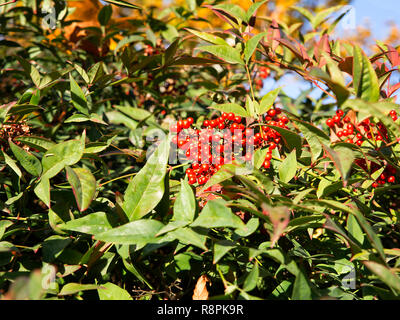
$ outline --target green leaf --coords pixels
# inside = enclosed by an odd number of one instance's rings
[[[42,245],[43,257],[43,261],[48,262],[53,262],[62,252],[72,241],[72,239],[56,235],[53,235],[48,238],[44,241]]]
[[[324,145],[322,146],[329,157],[333,162],[336,168],[339,172],[342,178],[343,184],[345,186],[347,185],[347,181],[354,159],[354,153],[352,149],[348,147],[343,144],[339,145],[336,145],[334,149],[332,149]]]
[[[88,107],[86,98],[81,88],[80,87],[73,78],[71,74],[70,75],[70,81],[71,101],[72,103],[77,110],[84,114],[89,115]]]
[[[16,145],[9,139],[9,144],[12,151],[15,156],[25,170],[29,173],[34,176],[38,176],[40,175],[42,171],[42,167],[40,161],[33,155],[25,150],[21,148]]]
[[[224,256],[231,250],[237,246],[235,243],[229,240],[221,240],[214,243],[213,252],[213,264],[214,264],[218,263],[220,259]]]
[[[112,229],[112,226],[110,222],[110,217],[104,212],[94,212],[96,213],[91,213],[81,218],[77,219],[71,220],[59,226],[61,229],[66,230],[79,232],[89,234],[98,234]]]
[[[395,273],[395,272],[383,265],[373,261],[362,261],[365,266],[372,272],[379,277],[379,279],[385,283],[388,286],[393,289],[399,294],[400,294],[400,279]]]
[[[113,10],[111,5],[107,5],[102,7],[98,14],[98,20],[102,26],[103,26],[107,25],[112,15]]]
[[[1,220],[0,223],[0,239],[1,241],[3,236],[5,232],[5,231],[9,226],[13,225],[13,222],[6,220]]]
[[[38,198],[42,201],[50,208],[50,182],[48,178],[44,177],[42,177],[40,181],[36,186],[34,190],[34,192]]]
[[[293,288],[292,296],[292,300],[312,300],[312,293],[311,288],[307,279],[307,278],[303,272],[304,271],[299,271],[296,277]]]
[[[180,43],[180,39],[178,38],[170,44],[166,50],[163,56],[163,65],[168,65],[172,60],[178,48]]]
[[[145,165],[130,182],[124,196],[123,208],[130,220],[137,220],[144,216],[156,207],[156,206],[162,198],[164,193],[164,179],[166,172],[169,153],[169,139],[164,139],[160,144],[156,150],[147,161]]]
[[[273,104],[276,100],[280,92],[281,88],[277,88],[269,92],[265,95],[263,97],[259,105],[260,106],[260,110],[259,108],[258,112],[261,115],[265,113],[271,108]]]
[[[248,63],[256,49],[259,43],[262,39],[264,37],[267,35],[267,32],[265,32],[257,34],[250,39],[246,42],[244,52],[245,60],[246,64]]]
[[[38,70],[26,60],[23,58],[19,56],[16,56],[17,59],[20,63],[24,69],[25,72],[31,77],[32,81],[35,85],[35,86],[39,88],[40,87],[41,77],[41,76]]]
[[[98,289],[99,286],[94,284],[88,284],[70,283],[65,284],[58,295],[60,296],[71,295],[81,292],[81,291],[94,290]]]
[[[347,219],[347,229],[348,231],[353,237],[355,239],[361,244],[365,243],[364,242],[364,238],[365,238],[363,231],[354,215],[349,215]]]
[[[72,187],[75,198],[77,202],[78,207],[81,212],[85,211],[88,208],[94,197],[96,192],[96,179],[88,169],[84,168],[72,168],[68,166],[66,167],[67,177],[68,181]]]
[[[197,48],[198,50],[205,51],[214,55],[226,62],[232,64],[239,64],[243,65],[245,63],[244,62],[241,58],[241,56],[240,51],[228,45],[214,45],[210,46],[204,46]]]
[[[296,150],[294,149],[285,159],[280,165],[279,168],[279,174],[280,180],[286,183],[289,183],[295,176],[297,171],[297,167]]]
[[[176,198],[173,209],[173,216],[172,220],[177,221],[186,221],[189,223],[193,221],[195,215],[196,209],[196,203],[192,188],[190,186],[187,180],[181,180],[181,188],[179,193]]]
[[[198,247],[204,250],[207,250],[207,247],[205,245],[206,240],[206,236],[198,233],[192,229],[188,227],[184,228],[180,228],[173,231],[168,234],[171,238],[174,238],[178,240],[182,243],[188,245],[193,245]]]
[[[380,99],[380,94],[379,83],[377,75],[370,61],[361,48],[355,45],[353,55],[354,55],[353,62],[353,76],[354,86],[357,96],[362,99],[371,102],[376,102]]]
[[[302,14],[305,18],[311,22],[312,20],[313,22],[314,17],[312,12],[311,12],[305,8],[294,6],[291,7],[291,8],[297,11]]]
[[[318,159],[321,154],[323,149],[322,144],[329,145],[330,143],[330,139],[328,135],[324,132],[315,126],[305,121],[294,119],[299,129],[302,133],[307,141],[310,147],[312,156],[312,161],[314,162]]]
[[[275,130],[279,133],[280,133],[283,139],[283,140],[289,149],[291,151],[295,149],[296,149],[296,154],[298,158],[301,154],[302,150],[302,138],[296,133],[287,129],[281,128],[282,127],[271,126],[269,125],[267,126]]]
[[[105,2],[121,7],[133,9],[141,10],[141,7],[138,6],[130,3],[126,1],[120,0],[104,0]]]
[[[85,133],[80,140],[71,140],[62,142],[50,148],[44,155],[42,159],[43,172],[43,176],[49,179],[53,177],[59,173],[66,165],[70,166],[78,162],[81,158],[83,154],[85,144],[84,141]]]
[[[2,150],[2,153],[4,157],[5,161],[5,162],[17,175],[20,179],[22,177],[22,173],[21,171],[13,159],[10,157]]]
[[[114,284],[110,282],[105,283],[107,284],[101,284],[97,289],[100,300],[133,300],[133,299],[127,291]]]
[[[257,2],[256,2],[252,4],[249,8],[246,13],[246,22],[249,22],[251,18],[261,6],[265,3],[269,1],[270,0],[265,0]]]
[[[211,43],[213,43],[217,45],[223,45],[227,46],[228,45],[226,41],[222,38],[221,38],[209,33],[197,31],[192,29],[187,28],[186,30],[200,38]]]
[[[95,235],[95,239],[106,242],[110,242],[118,244],[130,244],[143,245],[155,241],[155,236],[164,225],[160,222],[156,220],[148,219],[139,220],[133,221],[121,226]]]
[[[23,143],[29,146],[42,152],[45,152],[52,147],[56,145],[57,144],[45,138],[34,136],[24,136],[20,137],[17,137],[15,140]]]
[[[206,205],[201,212],[198,217],[191,225],[191,227],[195,227],[216,228],[220,227],[241,228],[241,229],[245,226],[241,219],[232,212],[231,209],[226,206],[227,202],[221,199],[216,200],[208,201]]]
[[[256,264],[255,262],[251,271],[246,278],[244,282],[243,289],[245,292],[251,291],[256,287],[259,275],[259,269],[257,261]]]
[[[226,4],[221,4],[213,6],[212,8],[214,9],[221,10],[227,13],[231,16],[237,19],[237,20],[246,21],[247,17],[247,16],[244,10],[239,6],[235,4],[229,3],[224,3]]]
[[[231,112],[237,115],[244,117],[248,117],[249,115],[245,109],[238,104],[234,103],[225,103],[227,104],[211,105],[210,108],[218,110],[222,112],[230,113]]]

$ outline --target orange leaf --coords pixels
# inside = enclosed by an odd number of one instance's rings
[[[208,281],[209,283],[210,281],[206,275],[202,275],[198,280],[195,287],[193,295],[193,300],[208,300],[208,293],[206,285]]]

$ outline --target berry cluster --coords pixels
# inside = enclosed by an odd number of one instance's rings
[[[349,116],[344,116],[344,112],[341,110],[337,110],[335,116],[326,120],[326,125],[332,129],[340,140],[347,143],[356,144],[360,147],[366,139],[375,141],[383,141],[388,142],[388,138],[389,139],[386,127],[380,121],[376,124],[368,118],[359,123],[360,124],[351,123],[351,120]],[[394,122],[397,120],[397,114],[395,110],[393,110],[389,113]]]
[[[357,124],[352,122],[351,118],[348,115],[344,116],[344,112],[341,110],[337,110],[336,115],[333,117],[326,120],[327,126],[331,128],[338,138],[342,141],[360,146],[367,140],[374,142],[382,141],[386,143],[390,143],[387,129],[382,122],[375,123],[368,118]],[[375,182],[371,185],[375,188],[386,183],[392,184],[396,183],[396,169],[390,165],[386,165],[385,169]],[[355,162],[358,166],[371,175],[382,167],[380,164],[374,162],[370,162],[370,166],[367,165],[367,160],[363,159],[356,159]],[[397,112],[393,109],[389,114],[393,121],[398,120]]]
[[[265,117],[266,124],[247,126],[243,123],[245,119],[233,113],[223,113],[220,117],[204,120],[201,130],[193,127],[194,119],[190,117],[179,121],[171,126],[170,131],[175,134],[172,139],[172,143],[180,150],[184,153],[186,160],[192,161],[191,167],[186,170],[189,183],[203,185],[220,169],[222,165],[237,160],[244,162],[251,162],[253,159],[253,154],[254,150],[265,147],[268,148],[267,154],[262,166],[266,169],[270,168],[273,150],[280,146],[281,142],[281,135],[275,130],[268,126],[275,126],[283,128],[287,128],[289,120],[282,112],[279,108],[269,109]]]

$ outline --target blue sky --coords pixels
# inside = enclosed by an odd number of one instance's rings
[[[387,22],[391,20],[398,23],[396,24],[400,26],[400,0],[356,0],[351,4],[355,7],[356,21],[357,25],[369,26],[365,23],[368,20],[373,31],[374,38],[381,39],[385,38],[388,34],[389,28]]]
[[[388,36],[390,28],[388,22],[393,20],[400,28],[400,0],[354,0],[351,4],[354,8],[353,12],[355,20],[355,26],[363,26],[372,30],[372,36],[374,39],[383,40]],[[311,87],[310,83],[301,80],[298,76],[289,74],[285,76],[277,83],[271,79],[266,79],[264,83],[264,87],[261,93],[262,95],[277,87],[282,86],[284,92],[291,97],[298,97],[301,92],[310,88]],[[338,38],[344,33],[348,34],[352,29],[344,30],[342,26],[338,24],[337,31]],[[322,90],[315,88],[311,94],[312,97],[316,98],[320,96]],[[348,22],[350,26],[351,18]]]

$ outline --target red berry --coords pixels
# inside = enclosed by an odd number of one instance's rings
[[[263,164],[263,167],[266,169],[270,168],[270,164],[271,165],[270,161],[266,160],[265,160]]]
[[[208,127],[210,125],[210,121],[209,120],[205,120],[203,123],[204,128],[205,127]]]
[[[344,115],[344,114],[343,110],[340,110],[340,109],[336,111],[336,114],[340,117]]]
[[[394,176],[391,176],[388,178],[388,182],[391,183],[395,183],[395,179],[396,180]]]
[[[271,109],[268,111],[268,115],[271,117],[274,117],[276,114],[276,110],[275,109]]]
[[[190,125],[194,123],[194,119],[192,117],[188,117],[187,120],[190,124]]]
[[[234,113],[228,113],[228,117],[227,115],[228,120],[232,121],[236,118],[235,117]]]
[[[334,127],[334,123],[333,119],[327,119],[326,121],[326,125],[331,128]]]
[[[234,120],[236,123],[240,123],[242,119],[240,116],[235,116]]]

